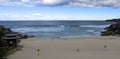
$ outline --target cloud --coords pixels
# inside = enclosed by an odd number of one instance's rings
[[[10,20],[8,21],[12,20],[16,20],[14,21],[19,20],[92,20],[90,19],[95,20],[100,20],[102,18],[85,18],[77,17],[73,17],[59,16],[48,16],[42,15],[39,13],[35,13],[31,14],[23,14],[25,15],[12,14],[11,15],[9,14],[0,15],[0,20]],[[105,18],[102,20],[106,19],[108,18]]]
[[[105,7],[120,7],[120,0],[36,0],[33,2],[37,5],[51,6],[71,6],[84,7],[102,7],[100,6]]]
[[[1,5],[14,6],[22,6],[29,7],[33,7],[33,5],[32,3],[31,5],[29,0],[0,0],[0,5]]]
[[[77,7],[75,6],[80,7],[112,7],[119,8],[120,6],[120,0],[0,0],[0,5],[16,6],[25,6],[29,7],[38,6],[74,6]]]
[[[22,15],[16,14],[0,14],[0,20],[48,20],[56,18],[53,16],[46,16],[42,15],[39,13],[34,13],[32,14],[26,14]]]
[[[22,15],[16,14],[0,14],[0,20],[10,20],[8,21],[12,20],[16,20],[14,21],[21,20],[102,20],[115,18],[117,17],[108,17],[110,16],[106,17],[74,17],[60,16],[50,16],[52,15],[47,16],[43,15],[40,13],[33,13],[31,14],[26,14]]]
[[[32,16],[37,17],[41,17],[43,16],[39,13],[35,13],[33,14],[32,15]]]
[[[28,0],[22,0],[22,2],[27,3],[30,1]]]
[[[58,16],[60,17],[56,16],[48,16],[42,15],[39,13],[35,13],[31,14],[26,14],[22,15],[16,14],[2,14],[4,15],[0,14],[0,20],[58,20],[61,19],[59,20],[64,19],[68,19],[68,17],[62,17]]]
[[[35,0],[34,3],[36,5],[37,5],[50,6],[57,6],[68,5],[66,4],[70,1],[68,0]]]

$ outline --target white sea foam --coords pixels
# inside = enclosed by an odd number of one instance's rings
[[[60,38],[89,37],[93,36],[93,35],[73,35],[73,36],[61,36]],[[95,35],[94,35],[95,36]],[[97,36],[97,35],[96,35]]]
[[[29,32],[59,32],[63,30],[64,28],[51,27],[41,27],[43,28],[37,27],[25,27],[21,28],[11,28],[15,31],[24,33]]]
[[[85,30],[88,32],[96,32],[93,30]]]
[[[79,27],[91,27],[94,28],[92,27],[97,28],[104,28],[110,26],[108,25],[82,25]]]

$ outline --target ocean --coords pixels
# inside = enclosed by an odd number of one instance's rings
[[[12,29],[12,31],[19,32],[29,35],[32,35],[36,37],[45,38],[57,38],[72,37],[76,37],[91,36],[100,36],[100,32],[104,30],[104,28],[110,25],[111,23],[112,22],[100,21],[64,21],[60,20],[62,21],[0,21],[0,25],[4,25],[4,26]]]

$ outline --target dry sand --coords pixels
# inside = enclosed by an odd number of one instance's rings
[[[65,39],[63,38],[49,39],[33,38],[25,39],[27,40],[21,40],[23,41],[19,44],[23,46],[22,51],[19,51],[14,54],[11,55],[7,58],[10,59],[120,59],[120,38],[118,37],[85,37],[81,38],[69,38]]]

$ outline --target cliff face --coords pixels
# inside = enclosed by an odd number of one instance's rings
[[[101,35],[104,36],[111,36],[109,35],[113,36],[120,35],[120,18],[118,19],[116,19],[106,20],[114,23],[110,25],[111,26],[106,27],[104,32],[101,32]]]

